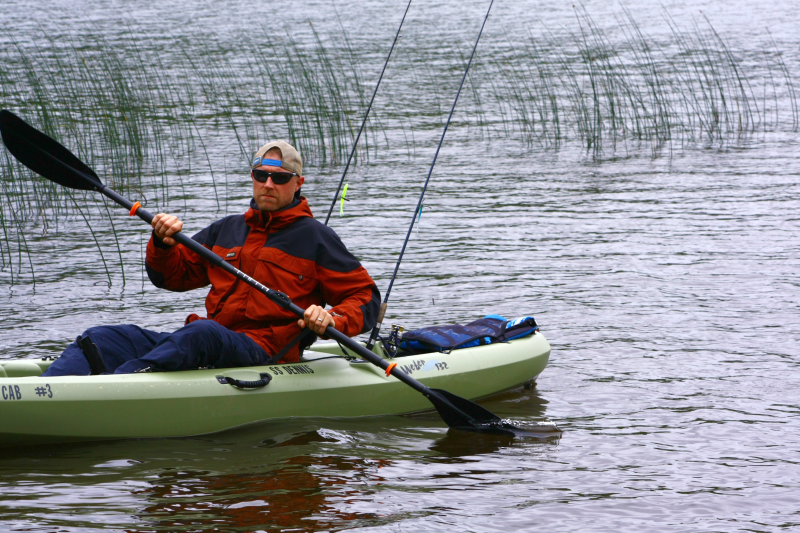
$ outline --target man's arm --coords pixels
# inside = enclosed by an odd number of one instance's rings
[[[350,337],[370,331],[375,325],[380,304],[380,294],[374,282],[362,266],[359,271],[350,273],[346,276],[339,275],[332,277],[327,286],[323,283],[323,293],[326,301],[333,306],[330,312],[335,321],[335,327]]]
[[[176,216],[160,213],[152,219],[153,233],[147,247],[146,266],[148,276],[153,284],[158,287],[174,291],[185,291],[203,287],[209,284],[205,260],[176,242],[171,236],[182,230],[183,224]],[[203,231],[194,238],[202,243],[202,239]]]
[[[376,323],[380,300],[380,294],[373,280],[357,259],[350,253],[336,234],[330,228],[325,228],[324,241],[319,245],[316,261],[316,268],[324,301],[331,305],[330,313],[335,328],[351,337],[371,330]],[[310,315],[308,309],[305,315]]]

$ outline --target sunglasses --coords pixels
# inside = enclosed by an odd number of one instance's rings
[[[272,178],[273,183],[277,185],[287,184],[293,176],[297,176],[297,173],[287,172],[273,172],[256,169],[252,169],[252,173],[255,180],[261,183],[267,183],[268,178]]]

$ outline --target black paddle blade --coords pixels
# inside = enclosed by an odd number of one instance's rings
[[[429,394],[425,394],[433,404],[445,422],[449,427],[458,429],[481,430],[484,426],[501,423],[502,419],[479,405],[441,389],[428,389]]]
[[[427,389],[432,394],[426,395],[436,408],[440,415],[450,428],[460,430],[515,437],[550,438],[561,436],[561,431],[555,424],[543,423],[523,425],[504,420],[477,404],[441,389]]]
[[[0,115],[0,132],[4,144],[11,154],[22,164],[36,173],[56,183],[69,188],[83,190],[99,190],[103,185],[96,173],[82,162],[65,147],[50,137],[28,124],[15,114],[7,110],[1,110]]]
[[[563,432],[553,423],[543,423],[539,422],[531,423],[522,423],[514,421],[502,420],[494,423],[481,424],[477,427],[469,427],[451,428],[451,430],[478,432],[485,434],[500,435],[509,437],[546,440],[559,439]]]

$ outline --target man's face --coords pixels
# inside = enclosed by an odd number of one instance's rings
[[[271,212],[284,208],[291,204],[294,198],[295,192],[300,189],[304,181],[304,177],[300,176],[293,176],[286,184],[275,184],[270,176],[265,183],[261,183],[254,179],[251,171],[251,177],[253,184],[253,197],[259,210]],[[262,165],[256,168],[269,172],[289,172],[281,167],[266,165]],[[279,159],[278,157],[270,156],[273,159]]]

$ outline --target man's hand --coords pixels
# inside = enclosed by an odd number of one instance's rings
[[[151,224],[154,229],[155,235],[165,243],[170,246],[177,244],[175,240],[171,238],[171,236],[182,230],[183,224],[176,216],[163,213],[158,213],[153,218]]]
[[[333,317],[320,306],[312,305],[304,311],[304,318],[298,320],[298,325],[302,328],[307,327],[318,335],[323,335],[328,325],[335,327],[335,323]]]

